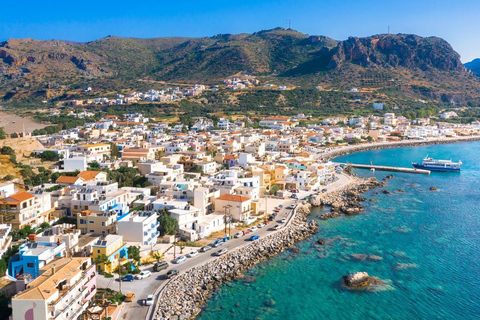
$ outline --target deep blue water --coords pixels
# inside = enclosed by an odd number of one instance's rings
[[[359,216],[337,218],[324,221],[318,220],[320,226],[319,233],[298,244],[301,253],[296,254],[289,251],[259,264],[245,274],[256,278],[255,282],[247,283],[243,280],[237,280],[227,283],[217,290],[198,319],[444,319],[480,319],[480,142],[370,151],[341,157],[335,160],[343,162],[384,164],[409,167],[412,161],[420,161],[427,154],[435,158],[462,160],[464,164],[461,173],[433,173],[429,176],[397,173],[386,187],[392,194],[377,193],[380,189],[368,191],[364,197],[378,199],[379,202],[364,202],[366,211]],[[381,290],[370,292],[353,292],[342,289],[339,284],[342,275],[355,271],[365,271],[386,281],[388,285]],[[350,254],[368,254],[383,257],[381,261],[352,261]],[[377,171],[359,170],[354,171],[361,176],[374,176],[381,179],[390,173]],[[326,239],[328,244],[319,247],[314,243],[319,239]],[[323,209],[316,209],[310,217],[315,218]],[[438,187],[439,191],[429,191],[430,186]]]

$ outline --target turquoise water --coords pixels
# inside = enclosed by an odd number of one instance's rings
[[[349,155],[336,159],[343,162],[368,163],[372,160],[376,164],[410,166],[411,161],[420,161],[427,154],[435,158],[461,160],[465,163],[461,173],[434,173],[430,176],[396,173],[386,188],[391,194],[375,193],[379,190],[367,191],[365,198],[378,198],[379,202],[365,202],[366,211],[362,215],[319,221],[319,233],[298,244],[299,254],[289,251],[259,264],[245,274],[255,281],[236,280],[227,283],[215,292],[198,319],[436,319],[480,319],[480,142],[458,144],[378,150]],[[343,274],[356,271],[365,271],[386,281],[388,285],[375,292],[353,292],[342,289],[339,282]],[[350,254],[368,254],[383,257],[381,261],[352,261]],[[389,173],[357,170],[359,176],[374,176],[381,179]],[[327,239],[327,244],[321,247],[315,244],[318,239]],[[312,214],[312,218],[321,213],[322,209],[316,209]],[[430,186],[438,187],[439,191],[429,191]]]

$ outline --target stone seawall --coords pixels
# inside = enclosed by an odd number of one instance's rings
[[[409,140],[394,142],[363,144],[353,146],[349,146],[332,150],[320,155],[319,160],[326,161],[330,160],[334,158],[353,153],[365,151],[382,149],[404,147],[408,147],[439,144],[444,144],[464,142],[475,141],[480,141],[480,136],[466,136],[468,137],[445,138],[429,140]]]
[[[315,221],[308,222],[307,217],[310,213],[311,204],[301,203],[297,207],[291,222],[285,228],[246,245],[201,266],[193,268],[185,273],[173,278],[160,292],[152,319],[172,319],[176,320],[185,319],[194,319],[201,311],[201,307],[208,299],[213,291],[223,283],[240,276],[246,269],[263,260],[278,254],[300,241],[317,232],[318,227]]]

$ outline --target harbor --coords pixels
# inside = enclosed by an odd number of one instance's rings
[[[378,165],[369,164],[369,165],[364,164],[342,163],[338,163],[338,164],[352,167],[353,168],[364,169],[368,169],[372,171],[384,171],[399,172],[408,173],[421,174],[428,175],[432,172],[430,170],[420,169],[415,168],[397,167]]]

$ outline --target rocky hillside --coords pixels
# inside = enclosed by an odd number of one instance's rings
[[[0,95],[4,100],[27,99],[49,99],[88,85],[105,92],[123,89],[136,89],[142,81],[166,81],[172,83],[189,84],[199,82],[209,84],[218,83],[226,77],[242,72],[246,72],[266,80],[279,83],[312,87],[318,85],[334,90],[355,87],[385,90],[394,95],[421,98],[464,101],[479,98],[480,82],[469,73],[460,61],[459,56],[446,41],[435,37],[426,38],[413,35],[378,35],[362,38],[352,37],[344,41],[338,41],[322,36],[312,36],[294,31],[279,28],[250,34],[224,34],[202,38],[163,38],[145,39],[123,38],[111,36],[87,43],[69,43],[61,41],[41,41],[29,39],[12,39],[0,44]]]
[[[465,67],[469,70],[476,74],[476,75],[480,76],[480,59],[478,58],[473,60],[472,61],[465,64]]]

